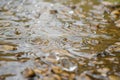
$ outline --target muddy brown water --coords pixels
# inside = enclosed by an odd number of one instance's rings
[[[117,27],[115,23],[120,18],[115,18],[111,15],[112,9],[102,4],[103,0],[0,0],[0,80],[49,80],[47,79],[54,80],[120,80],[120,54],[119,56],[120,48],[120,31],[119,27]],[[23,74],[26,69],[31,69],[35,72],[35,76],[23,76],[26,74]],[[61,69],[57,71],[58,67]],[[30,73],[25,73],[28,74]]]

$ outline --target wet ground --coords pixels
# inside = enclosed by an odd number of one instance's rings
[[[0,80],[120,80],[120,7],[119,0],[106,0],[108,1],[100,0],[0,0]]]

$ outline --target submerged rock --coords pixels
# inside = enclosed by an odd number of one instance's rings
[[[56,66],[52,66],[52,72],[56,73],[57,74],[62,74],[62,72],[61,68]]]
[[[115,21],[116,26],[119,28],[120,28],[120,20],[116,20],[118,21]]]
[[[116,18],[119,18],[120,16],[120,9],[116,9],[118,10],[113,10],[111,13],[112,16]]]
[[[33,69],[27,68],[22,72],[24,77],[29,78],[35,77],[35,73]]]
[[[120,77],[114,75],[110,75],[109,78],[111,80],[120,80]]]

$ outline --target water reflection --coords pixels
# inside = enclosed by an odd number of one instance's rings
[[[0,0],[0,57],[0,79],[7,77],[6,80],[13,80],[20,79],[25,80],[21,73],[23,71],[27,68],[32,68],[36,75],[34,79],[43,79],[47,77],[56,76],[61,78],[57,80],[69,79],[68,75],[72,75],[72,79],[75,78],[79,80],[79,78],[90,79],[88,75],[95,79],[102,79],[107,80],[108,78],[107,76],[112,75],[114,72],[118,77],[120,73],[116,72],[119,71],[119,53],[118,55],[119,49],[119,29],[115,25],[113,20],[110,15],[105,12],[111,10],[103,5],[99,0],[61,0],[62,1],[56,0],[20,0],[16,1],[12,0],[11,1],[7,0]],[[103,72],[101,72],[101,68],[106,71],[106,67],[110,69],[108,72],[111,72],[107,75],[107,71],[103,76]],[[111,59],[114,63],[114,59],[117,66],[111,65]],[[109,54],[109,53],[113,54],[113,52],[117,53],[114,56]],[[97,57],[103,54],[104,56]],[[46,70],[40,70],[44,68]]]

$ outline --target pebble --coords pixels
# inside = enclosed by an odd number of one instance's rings
[[[51,63],[52,63],[56,64],[57,62],[55,58],[51,58],[47,57],[45,60]]]
[[[69,79],[70,80],[75,80],[75,76],[77,76],[73,73],[71,73]]]
[[[18,31],[15,31],[16,36],[17,35],[20,35],[22,33]]]
[[[46,75],[48,71],[48,68],[44,68],[46,69],[34,69],[34,72],[38,74]]]
[[[77,76],[77,80],[92,80],[90,77],[83,73],[78,77]]]
[[[76,6],[71,6],[71,9],[76,9]]]
[[[42,70],[38,69],[34,69],[34,72],[38,74],[42,74]]]
[[[56,10],[50,10],[50,14],[55,14],[59,12]]]
[[[5,80],[5,77],[4,76],[0,76],[0,80]]]
[[[55,74],[54,76],[53,74],[54,79],[57,80],[62,80],[60,76]]]
[[[120,20],[116,20],[118,21],[115,21],[116,27],[120,28]]]
[[[120,10],[119,9],[117,10],[113,10],[111,13],[111,14],[114,18],[118,18],[120,15]]]
[[[61,67],[53,66],[52,67],[52,72],[56,74],[61,74],[62,72],[63,71],[59,68]]]
[[[70,77],[69,73],[65,72],[61,72],[63,73],[61,74],[62,80],[69,80]]]
[[[23,74],[26,79],[27,78],[31,78],[35,76],[35,73],[33,69],[27,68],[23,71]]]
[[[107,73],[111,70],[108,68],[104,68],[96,70],[101,73],[102,76],[107,76]]]
[[[120,80],[120,77],[114,75],[110,75],[109,78],[109,80]]]
[[[3,49],[8,50],[16,50],[17,48],[13,46],[9,45],[3,45]]]
[[[29,60],[29,58],[20,58],[19,60],[19,58],[17,59],[21,62],[25,62]]]
[[[19,52],[15,54],[15,57],[20,57],[25,53],[23,52]]]

